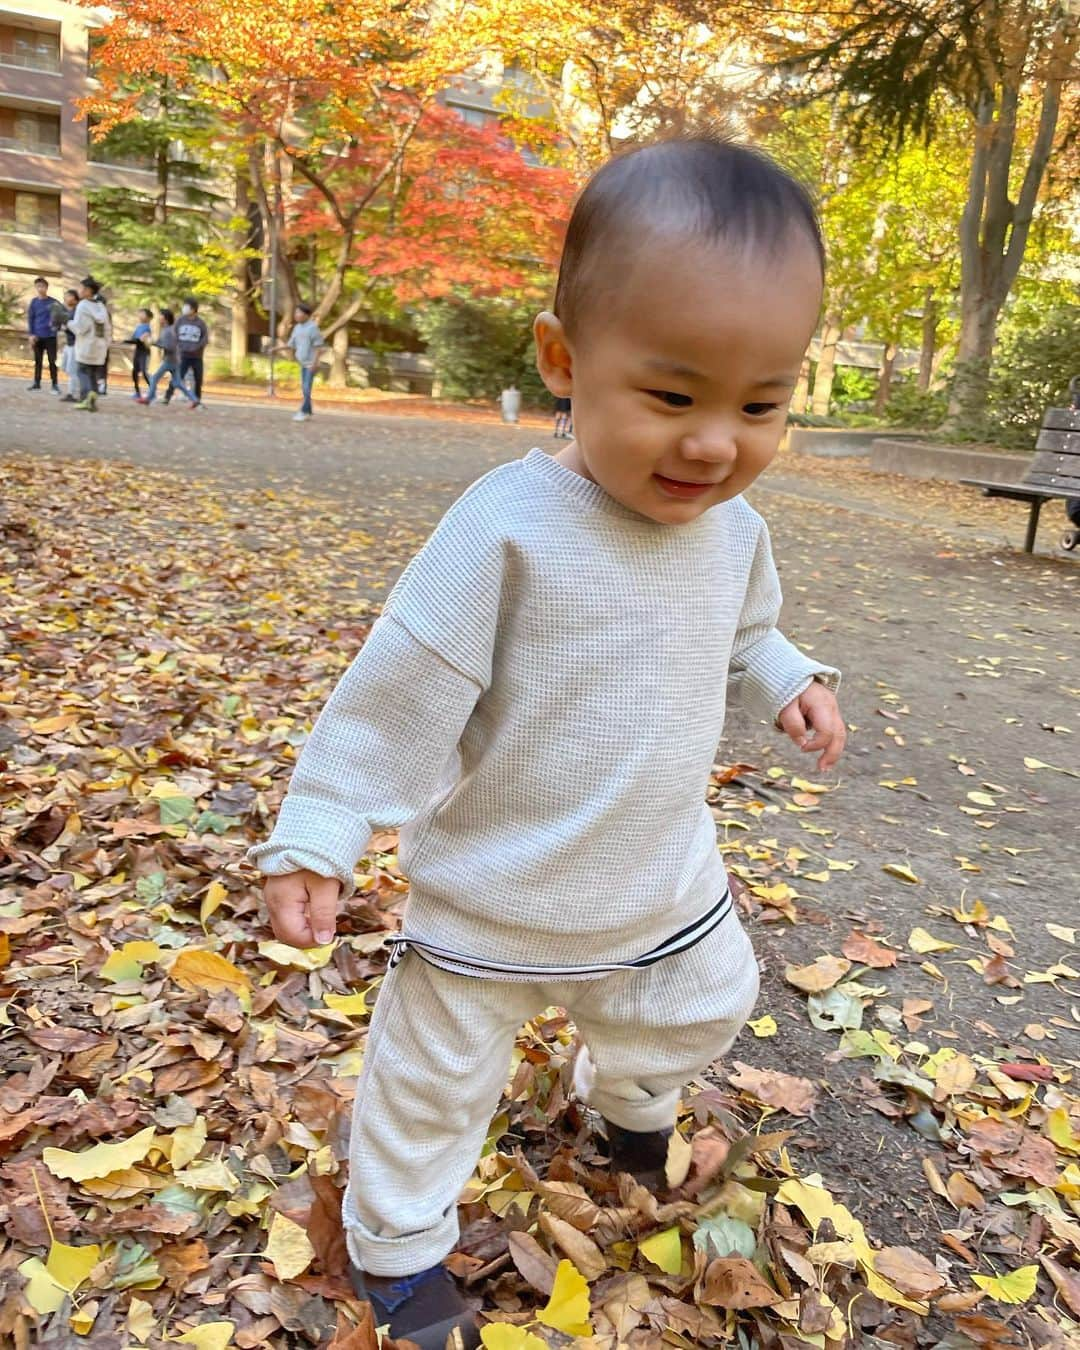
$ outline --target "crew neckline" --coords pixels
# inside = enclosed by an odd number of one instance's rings
[[[540,474],[558,488],[584,506],[657,528],[668,528],[617,501],[602,486],[567,467],[542,448],[535,447],[528,451],[522,462],[529,469]]]

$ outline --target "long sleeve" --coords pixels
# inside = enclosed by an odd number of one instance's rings
[[[749,581],[731,655],[728,688],[729,704],[737,703],[753,715],[771,721],[816,678],[835,691],[840,682],[840,671],[809,658],[777,629],[782,602],[780,585],[772,555],[767,527],[762,521]]]
[[[353,870],[375,829],[400,826],[418,814],[430,802],[454,754],[456,745],[482,690],[477,683],[413,637],[405,627],[386,615],[375,624],[362,650],[338,683],[302,749],[271,838],[251,848],[247,855],[265,874],[276,875],[304,868],[341,881],[346,896],[353,891]]]

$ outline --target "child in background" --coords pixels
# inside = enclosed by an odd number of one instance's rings
[[[166,373],[170,376],[170,386],[165,400],[166,404],[173,391],[177,388],[190,401],[194,402],[194,396],[180,380],[178,360],[178,342],[175,325],[175,315],[171,309],[164,308],[159,311],[162,322],[157,339],[152,344],[160,349],[162,357],[159,367],[150,378],[146,395],[137,399],[141,404],[148,405],[154,402],[159,382]]]
[[[134,390],[132,397],[135,401],[142,401],[140,395],[140,378],[145,381],[149,390],[150,380],[148,372],[148,366],[151,344],[152,330],[151,323],[153,315],[149,308],[144,307],[139,310],[139,320],[129,338],[125,340],[125,345],[133,345],[133,359],[132,374]]]
[[[554,430],[553,435],[555,439],[571,439],[573,430],[572,415],[572,402],[570,398],[562,397],[555,397],[554,402]]]
[[[659,1186],[682,1087],[727,1050],[756,1001],[757,961],[734,908],[705,794],[729,700],[782,729],[827,771],[845,743],[834,669],[806,656],[777,630],[781,596],[765,523],[741,496],[776,455],[800,365],[819,318],[824,248],[807,192],[767,158],[749,149],[707,138],[655,144],[613,159],[587,185],[569,225],[553,310],[535,320],[539,372],[553,396],[573,399],[577,438],[552,457],[538,449],[481,477],[455,504],[396,584],[361,652],[340,680],[302,750],[272,835],[248,854],[268,876],[264,895],[276,937],[301,948],[332,940],[340,903],[354,891],[353,869],[375,828],[401,827],[399,857],[412,886],[387,976],[380,989],[355,1102],[343,1215],[357,1292],[372,1301],[376,1322],[428,1349],[477,1344],[476,1320],[442,1262],[458,1239],[456,1201],[479,1156],[521,1024],[548,1005],[565,1006],[581,1033],[574,1087],[605,1121],[612,1166]]]
[[[70,327],[70,322],[74,317],[79,298],[79,293],[71,288],[64,292],[63,316],[58,315],[59,325],[59,334],[64,337],[65,343],[60,353],[60,366],[67,376],[68,383],[67,392],[61,397],[60,402],[73,403],[78,401],[79,380],[77,362],[75,356],[75,336]]]

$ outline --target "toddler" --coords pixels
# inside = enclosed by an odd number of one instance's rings
[[[569,226],[553,309],[535,320],[538,369],[554,397],[573,399],[576,438],[554,456],[537,449],[484,475],[456,502],[396,584],[362,650],[335,689],[301,752],[272,837],[249,852],[268,878],[264,895],[277,938],[301,947],[328,941],[373,829],[401,826],[400,859],[412,888],[375,1012],[355,1102],[344,1220],[357,1293],[372,1300],[377,1323],[425,1348],[478,1343],[471,1311],[443,1265],[458,1236],[456,1201],[478,1158],[521,1025],[549,1004],[565,1007],[582,1034],[574,1087],[605,1119],[613,1169],[658,1178],[683,1086],[727,1050],[754,1005],[759,981],[754,953],[734,910],[705,793],[729,701],[777,724],[826,771],[837,762],[846,735],[834,693],[839,673],[799,652],[776,628],[782,599],[764,522],[740,495],[771,462],[821,302],[824,250],[808,194],[767,158],[739,145],[703,138],[654,144],[608,162],[584,189]]]

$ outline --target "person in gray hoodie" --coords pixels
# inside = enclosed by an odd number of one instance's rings
[[[173,391],[178,388],[184,396],[193,401],[194,397],[181,381],[179,371],[175,317],[171,309],[164,308],[159,311],[162,322],[158,335],[152,344],[161,351],[161,363],[150,378],[146,395],[136,400],[146,406],[154,401],[159,381],[167,372],[170,377],[170,386],[164,400],[167,404]]]
[[[96,411],[98,384],[102,377],[111,338],[111,321],[106,307],[99,297],[100,284],[92,277],[88,276],[80,284],[80,299],[73,316],[67,326],[75,337],[75,357],[78,369],[81,401],[75,405],[79,410]]]
[[[191,401],[191,407],[198,407],[201,402],[203,375],[204,351],[208,341],[208,326],[198,313],[198,300],[190,295],[183,302],[180,318],[176,325],[179,356],[179,380],[172,385],[164,401],[168,402],[174,389],[178,387],[186,390],[185,380],[188,373],[192,373],[194,385],[194,396]]]

